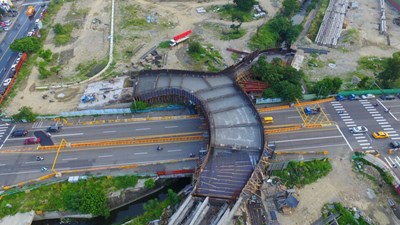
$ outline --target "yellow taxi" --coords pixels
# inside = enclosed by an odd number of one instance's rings
[[[376,139],[381,139],[388,138],[390,137],[388,133],[387,132],[383,132],[382,131],[378,132],[375,132],[371,135]]]
[[[264,123],[266,124],[273,123],[273,117],[264,117]]]

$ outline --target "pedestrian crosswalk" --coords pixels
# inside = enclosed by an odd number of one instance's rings
[[[8,134],[7,131],[10,125],[6,123],[4,124],[0,124],[0,143],[3,143]]]
[[[342,105],[341,102],[335,101],[331,102],[331,103],[333,107],[339,115],[344,123],[348,129],[351,129],[352,127],[356,127],[357,125]],[[371,149],[372,149],[371,143],[369,143],[369,139],[367,139],[367,136],[363,133],[355,133],[351,134],[353,135],[356,140],[356,141],[360,148],[364,150]]]
[[[33,130],[35,128],[41,128],[43,124],[43,120],[42,120],[35,122],[32,126]]]
[[[393,167],[395,168],[400,167],[400,158],[399,156],[395,156],[393,157],[384,157],[384,160],[387,162],[388,166],[393,168]]]
[[[369,100],[360,100],[360,102],[368,112],[380,126],[384,132],[388,133],[391,139],[394,140],[400,140],[400,136],[399,135],[389,123],[370,102]]]

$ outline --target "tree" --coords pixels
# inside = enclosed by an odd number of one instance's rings
[[[85,213],[89,213],[96,216],[99,215],[106,217],[108,217],[110,213],[109,210],[107,203],[106,191],[99,188],[96,188],[95,185],[91,185],[80,191],[83,192],[80,202],[79,211]]]
[[[55,33],[56,34],[60,35],[65,34],[67,33],[66,29],[59,23],[58,23],[54,25],[53,30]]]
[[[233,1],[236,5],[238,9],[242,11],[247,12],[251,10],[254,4],[255,5],[257,3],[256,0],[233,0]]]
[[[17,39],[10,45],[10,49],[13,51],[18,52],[23,52],[34,53],[38,52],[41,48],[41,44],[39,40],[37,38],[31,37],[22,37],[24,38]]]
[[[203,49],[200,43],[196,41],[192,41],[189,43],[189,47],[188,50],[189,54],[199,54],[203,52]]]
[[[296,40],[302,29],[302,25],[293,25],[291,20],[286,17],[282,16],[278,16],[270,21],[269,25],[267,25],[271,28],[269,29],[275,32],[279,35],[278,41],[277,45],[283,42],[285,42],[290,45],[292,43]]]
[[[26,120],[28,122],[35,122],[36,120],[37,114],[36,114],[32,112],[32,109],[33,108],[24,106],[20,108],[18,113],[13,115],[13,119],[17,121]]]
[[[136,101],[134,100],[131,105],[131,111],[135,112],[136,111],[145,110],[148,106],[148,104],[146,102],[142,101]]]
[[[400,52],[395,52],[397,53],[393,53],[392,57],[387,59],[387,65],[384,70],[380,73],[378,74],[377,78],[383,89],[384,88],[388,88],[393,87],[394,84],[396,80],[400,78]]]
[[[316,94],[318,96],[316,97],[323,96],[327,96],[330,94],[334,94],[338,92],[342,84],[342,80],[338,77],[333,78],[327,77],[324,78],[324,79],[315,83],[312,88],[312,93]]]
[[[373,77],[366,76],[365,75],[357,85],[358,88],[363,89],[369,89],[372,85],[374,81],[372,78]]]
[[[282,4],[283,8],[283,10],[282,14],[287,17],[290,18],[296,13],[300,10],[300,2],[297,0],[284,0]]]
[[[153,189],[155,186],[155,181],[151,178],[150,178],[146,180],[144,184],[147,189]]]
[[[53,54],[51,50],[50,49],[44,50],[45,49],[40,49],[38,53],[38,55],[46,61],[49,62],[52,58],[52,54]]]

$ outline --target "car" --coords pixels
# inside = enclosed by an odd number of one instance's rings
[[[336,97],[336,101],[344,101],[346,98],[345,97],[341,95],[337,95]]]
[[[196,155],[194,153],[190,153],[189,156],[191,158],[195,157]]]
[[[46,167],[42,167],[41,170],[41,172],[46,172],[48,169]]]
[[[12,72],[16,71],[16,68],[17,64],[13,64],[11,67],[11,71],[14,71]]]
[[[383,100],[394,100],[396,97],[393,95],[384,95],[379,97]]]
[[[61,128],[61,127],[55,124],[52,125],[46,129],[46,132],[51,133],[56,133],[60,132]]]
[[[20,62],[21,58],[22,57],[17,57],[14,63],[17,64]]]
[[[390,143],[390,147],[395,148],[400,148],[400,142],[398,141],[393,141]]]
[[[40,138],[32,137],[24,140],[24,145],[37,144],[39,144],[41,140]]]
[[[43,161],[44,159],[44,157],[36,156],[36,161]]]
[[[365,99],[371,99],[375,98],[375,95],[371,94],[365,94],[360,96],[362,97],[360,98]]]
[[[8,31],[9,29],[9,27],[3,27],[4,32],[5,31]]]
[[[354,127],[350,128],[350,132],[355,134],[358,133],[364,133],[368,132],[368,129],[364,126],[356,126],[358,127]]]
[[[381,139],[388,138],[390,137],[388,133],[387,132],[379,131],[380,132],[375,132],[371,135],[376,139]]]
[[[24,52],[19,52],[18,55],[18,57],[22,57],[23,53]]]
[[[27,35],[27,37],[32,37],[33,33],[34,32],[28,32]]]
[[[19,129],[15,131],[11,134],[11,137],[22,137],[26,136],[29,132],[27,130],[23,129]]]
[[[7,87],[11,82],[12,79],[10,78],[8,78],[3,81],[3,86]]]

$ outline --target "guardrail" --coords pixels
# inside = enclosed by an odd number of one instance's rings
[[[76,148],[99,147],[111,146],[126,145],[133,145],[137,144],[138,145],[142,144],[155,143],[181,142],[200,141],[206,138],[202,135],[188,135],[184,132],[185,136],[178,136],[179,134],[171,135],[149,136],[138,137],[112,140],[104,140],[87,142],[75,143],[68,143],[60,145],[44,146],[38,146],[36,150],[56,150],[60,147],[61,149],[70,148]],[[200,132],[193,132],[196,133],[202,133]]]
[[[276,106],[263,108],[259,108],[256,110],[260,113],[268,112],[269,111],[273,111],[287,109],[291,107],[287,105],[282,105],[284,106]]]

